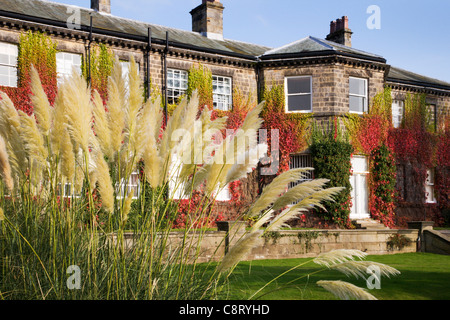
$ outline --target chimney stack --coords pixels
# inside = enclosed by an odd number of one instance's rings
[[[110,14],[111,12],[111,0],[91,0],[91,9],[98,11],[98,12]]]
[[[349,21],[347,16],[344,16],[341,18],[330,22],[330,33],[331,34],[327,35],[326,40],[329,40],[346,46],[351,47],[352,46],[351,42],[351,38],[353,33],[349,28]]]
[[[190,12],[192,16],[192,31],[200,33],[204,36],[212,39],[223,40],[223,13],[224,7],[220,1],[221,0],[202,0],[202,4],[197,7]]]

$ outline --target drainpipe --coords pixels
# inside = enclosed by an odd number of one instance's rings
[[[90,15],[90,26],[89,33],[88,52],[88,83],[90,87],[91,85],[91,51],[92,35],[93,21],[93,17],[94,16]]]
[[[146,96],[147,100],[150,99],[151,90],[150,79],[150,55],[152,43],[152,32],[151,27],[148,27],[148,40],[147,51],[146,60],[147,58],[146,65],[147,68],[146,73],[147,88],[147,92]]]
[[[168,113],[167,111],[168,105],[168,101],[167,74],[167,55],[169,51],[169,33],[170,32],[166,31],[166,44],[164,52],[164,89],[163,87],[164,95],[164,117],[164,125],[166,128],[167,122],[167,117]]]

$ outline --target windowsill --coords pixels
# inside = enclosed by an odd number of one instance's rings
[[[301,110],[293,111],[285,110],[285,113],[306,113],[304,114],[308,113],[312,113],[312,110]]]
[[[361,112],[349,111],[350,114],[354,114],[361,115],[367,114],[367,112],[365,111]]]

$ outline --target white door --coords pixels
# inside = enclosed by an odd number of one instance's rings
[[[359,219],[370,218],[369,208],[368,203],[368,180],[367,182],[368,169],[367,158],[362,156],[355,156],[351,159],[352,165],[352,170],[353,172],[350,178],[350,182],[352,187],[351,195],[352,199],[352,204],[350,216],[350,219]]]

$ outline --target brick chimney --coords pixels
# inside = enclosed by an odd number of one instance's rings
[[[102,13],[106,13],[110,14],[111,12],[111,0],[91,0],[91,9],[95,10]]]
[[[202,4],[197,7],[190,12],[192,16],[192,31],[197,32],[201,34],[206,37],[213,39],[223,40],[223,13],[224,7],[220,1],[221,0],[202,0]]]
[[[329,40],[346,46],[351,47],[351,38],[353,33],[349,28],[349,21],[347,16],[344,16],[341,18],[330,22],[330,33],[331,34],[327,35],[326,40]]]

